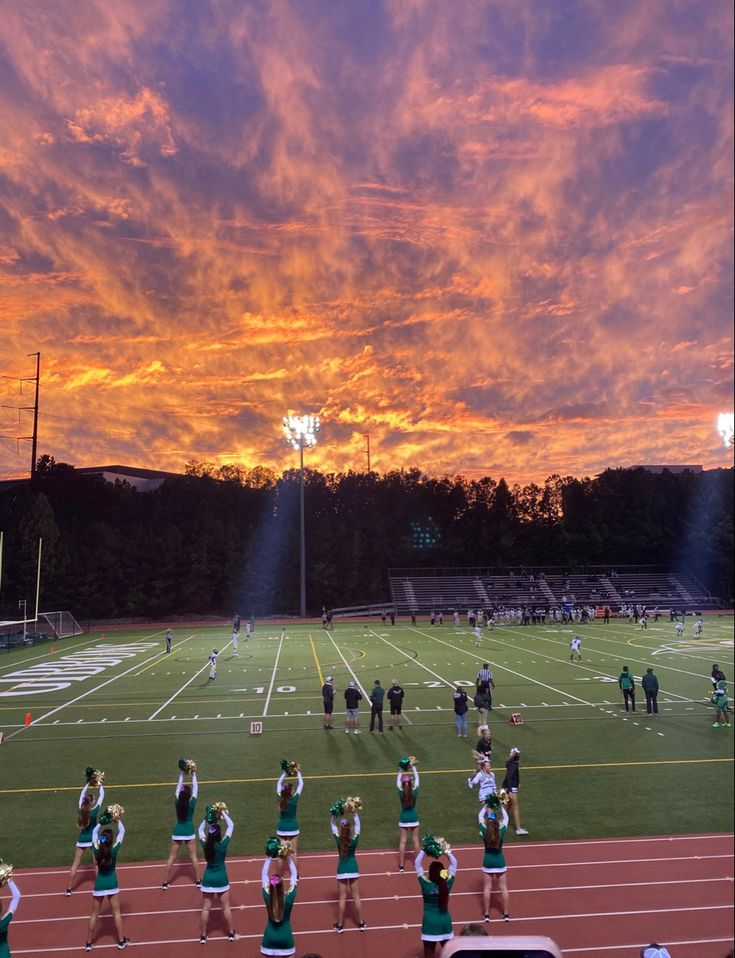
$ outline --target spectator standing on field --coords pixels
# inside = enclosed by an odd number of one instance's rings
[[[376,717],[378,721],[378,732],[383,735],[383,706],[385,691],[382,687],[379,680],[376,679],[373,688],[370,693],[371,708],[370,731],[374,735]]]
[[[456,720],[456,727],[457,737],[463,738],[467,739],[467,727],[468,697],[465,689],[461,686],[457,685],[453,695],[454,709]]]
[[[402,724],[402,707],[405,694],[397,679],[393,679],[387,694],[390,706],[390,723],[389,730],[392,731],[396,728],[401,728]]]
[[[486,725],[488,717],[488,713],[491,708],[491,697],[489,691],[484,689],[478,689],[473,699],[473,703],[477,709],[478,721],[478,726],[482,727]]]
[[[330,729],[333,727],[332,720],[335,690],[333,686],[333,677],[329,674],[326,678],[321,690],[323,700],[324,716],[324,729]]]
[[[635,687],[634,678],[627,665],[625,665],[619,677],[619,687],[623,693],[626,713],[629,709],[629,702],[633,712],[636,712],[635,703]]]
[[[649,667],[646,673],[642,678],[641,683],[646,699],[646,708],[647,714],[658,714],[657,696],[659,689],[659,685],[657,677],[653,674],[653,669]]]
[[[173,634],[173,630],[169,627],[165,634],[165,639],[166,653],[170,653],[171,649]]]
[[[359,703],[363,698],[354,681],[350,681],[347,689],[345,690],[344,695],[346,706],[346,724],[345,731],[348,735],[351,729],[355,735],[361,734],[359,727]]]

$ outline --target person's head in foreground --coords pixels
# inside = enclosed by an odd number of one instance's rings
[[[669,951],[664,947],[654,942],[640,950],[641,958],[671,958]]]
[[[475,923],[468,923],[463,927],[459,933],[459,937],[464,937],[487,936],[487,932],[485,929],[483,924]]]

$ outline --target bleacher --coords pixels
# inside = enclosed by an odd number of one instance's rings
[[[689,611],[720,608],[722,604],[718,598],[713,596],[690,574],[648,570],[644,567],[640,571],[599,569],[570,574],[558,569],[537,569],[533,572],[480,569],[457,570],[421,569],[388,569],[392,601],[399,613],[477,609],[495,606],[562,606],[567,603],[600,607],[608,606],[615,612],[623,605],[641,603],[652,609],[658,606],[662,611],[672,607]]]

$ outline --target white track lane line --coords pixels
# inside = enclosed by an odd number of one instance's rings
[[[160,707],[155,712],[150,715],[146,721],[150,722],[195,680],[205,669],[209,668],[209,663],[208,661]],[[224,651],[232,643],[231,639],[223,648],[220,653]]]

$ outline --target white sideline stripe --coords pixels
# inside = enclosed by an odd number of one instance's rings
[[[86,691],[70,701],[62,704],[34,720],[30,726],[24,726],[11,733],[7,736],[6,741],[22,732],[26,728],[32,727],[38,725],[48,718],[60,711],[70,706],[134,671],[136,668],[140,668],[155,659],[161,653],[157,651],[155,654],[146,659],[142,663],[138,662],[125,671]]]
[[[735,839],[735,833],[704,833],[694,834],[635,837],[612,839],[600,839],[574,840],[565,842],[565,847],[572,848],[590,845],[605,845],[634,844],[709,840],[721,842],[725,840]],[[41,871],[14,869],[17,875],[24,875],[28,877],[49,875],[68,874],[68,865]],[[505,851],[558,847],[556,842],[525,842],[506,846]],[[117,870],[125,870],[155,868],[164,869],[166,860],[161,861],[123,864],[117,864]],[[246,864],[254,862],[262,863],[263,855],[259,856],[227,857],[228,864]],[[383,855],[397,856],[397,849],[376,849],[360,851],[360,857]],[[315,852],[311,853],[300,853],[299,858],[303,860],[334,858],[334,852]],[[454,851],[476,851],[480,844],[468,846],[455,846]],[[694,858],[717,857],[722,856],[690,856]],[[650,860],[659,861],[667,859],[656,858]],[[92,866],[82,866],[92,871]],[[181,864],[186,865],[182,858]]]
[[[159,708],[153,713],[149,717],[146,721],[151,721],[197,678],[205,669],[209,667],[209,662],[206,662],[204,666],[203,666],[183,685]],[[223,647],[222,652],[231,644],[231,640]]]
[[[335,649],[353,678],[357,686],[360,690],[366,700],[369,700],[369,695],[354,671],[345,658],[335,641],[331,633],[326,633],[333,645]]]
[[[647,882],[630,882],[578,885],[565,885],[521,888],[513,887],[513,894],[524,894],[580,891],[619,888],[651,887],[651,881]],[[656,881],[654,885],[689,885],[697,883],[719,883],[726,880],[733,881],[732,876],[719,875],[707,878]],[[168,909],[152,911],[125,912],[126,917],[194,913],[200,914],[201,908],[199,906],[192,908]],[[361,896],[361,901],[370,902],[394,901],[398,899],[414,899],[416,895],[410,894],[397,896],[393,894],[384,896]],[[162,891],[160,885],[138,886],[121,889],[122,892],[155,891]],[[43,918],[44,922],[86,919],[88,915],[78,916],[58,916]],[[482,894],[480,889],[472,891],[452,892],[452,899],[460,897],[478,897]],[[26,898],[58,898],[60,893],[56,891],[52,893],[32,893],[22,896]],[[262,909],[263,905],[260,899],[257,903],[233,905],[236,910]],[[311,900],[301,903],[307,905],[334,905],[334,897],[326,899]],[[259,885],[258,878],[244,881],[231,881],[230,885]],[[39,918],[14,920],[13,924],[38,924]],[[174,888],[193,891],[195,887],[191,884],[170,885],[169,892]],[[309,876],[309,880],[331,880],[335,876],[331,873],[323,876]],[[360,878],[385,876],[385,873],[361,873]],[[89,889],[79,889],[74,893],[88,895]],[[462,871],[480,871],[479,867]],[[308,880],[305,875],[300,881]]]
[[[729,909],[731,905],[719,906],[695,906],[682,908],[648,909],[625,911],[580,913],[574,914],[533,916],[516,919],[524,922],[558,920],[576,920],[590,918],[622,917],[636,915],[666,914],[671,912],[710,911]],[[37,949],[13,949],[15,954],[45,954],[74,951],[79,952],[81,947],[77,944],[73,946],[50,948],[46,947],[41,951]],[[129,947],[184,943],[198,940],[197,938],[187,938],[136,942],[131,940]],[[421,928],[420,924],[403,923],[392,925],[371,925],[367,928],[372,931],[405,930]],[[332,933],[326,928],[309,930],[301,930],[297,933],[299,938],[309,935],[322,935]],[[262,939],[262,932],[237,935],[237,940]],[[476,915],[465,918],[454,920],[452,925],[459,926],[477,920]],[[117,948],[116,942],[108,945],[95,945],[95,949],[102,948]],[[356,928],[349,928],[344,931],[358,934],[362,933]],[[574,949],[579,952],[591,949]]]
[[[262,717],[267,717],[268,707],[270,702],[280,657],[284,639],[284,631],[282,631],[272,673],[269,687],[262,715]]]

